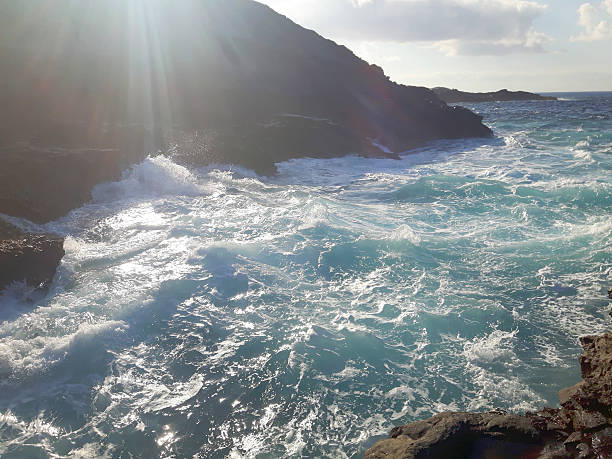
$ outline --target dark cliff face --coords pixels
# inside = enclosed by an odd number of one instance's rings
[[[5,108],[0,116],[0,135],[5,144],[25,139],[47,145],[118,148],[134,160],[145,150],[165,149],[177,138],[198,131],[207,140],[199,152],[199,160],[234,162],[269,170],[270,163],[297,156],[336,156],[348,153],[385,154],[370,144],[373,138],[399,152],[433,139],[487,136],[491,134],[478,116],[464,109],[447,107],[430,89],[397,85],[384,76],[383,70],[356,57],[351,51],[301,27],[263,5],[250,0],[185,0],[177,3],[160,0],[109,0],[102,2],[83,2],[79,0],[25,0],[0,3],[0,51],[7,84],[0,87],[0,102]],[[302,115],[299,126],[282,115]]]
[[[61,217],[74,208],[79,207],[91,199],[91,189],[100,182],[115,180],[120,177],[120,159],[118,150],[68,150],[57,148],[42,149],[24,145],[0,148],[0,212],[13,216],[24,218],[36,223],[44,223]]]
[[[515,101],[546,100],[557,100],[557,97],[539,95],[539,94],[522,91],[510,91],[503,89],[495,92],[473,93],[467,92],[441,87],[431,89],[439,98],[447,103],[466,102],[492,102]]]

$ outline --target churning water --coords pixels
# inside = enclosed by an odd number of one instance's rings
[[[280,164],[278,177],[263,178],[234,166],[189,170],[163,157],[151,157],[127,171],[121,181],[97,186],[92,202],[41,229],[66,234],[66,254],[51,289],[44,298],[15,285],[0,297],[0,457],[17,457],[313,457],[356,457],[393,426],[447,410],[528,410],[557,403],[556,391],[579,380],[577,336],[602,331],[608,326],[606,291],[612,270],[612,94],[572,94],[558,101],[470,104],[495,131],[496,139],[438,142],[396,161],[353,157],[328,160],[301,159]]]

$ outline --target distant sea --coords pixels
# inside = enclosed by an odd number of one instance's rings
[[[612,93],[558,93],[559,101],[466,104],[494,130],[496,138],[436,142],[395,160],[348,157],[327,160],[301,159],[279,164],[279,176],[266,179],[231,164],[189,170],[164,157],[150,157],[126,171],[121,181],[97,186],[92,202],[41,228],[66,235],[66,255],[50,291],[44,296],[17,285],[0,296],[0,457],[5,458],[72,457],[199,457],[203,458],[356,457],[393,427],[447,410],[530,410],[557,403],[557,390],[579,381],[578,336],[609,330],[607,290],[612,272]]]

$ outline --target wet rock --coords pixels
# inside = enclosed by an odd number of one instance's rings
[[[120,159],[118,150],[45,148],[28,145],[0,148],[0,213],[24,218],[37,223],[44,223],[64,215],[72,209],[80,206],[91,199],[91,189],[99,183],[120,178]]]
[[[0,147],[0,213],[27,219],[36,223],[44,223],[58,218],[91,199],[91,190],[99,183],[119,178],[121,167],[119,150],[109,149],[73,148],[69,149],[57,147],[45,148],[27,143]],[[23,281],[32,286],[45,286],[51,281],[63,255],[63,238],[54,235],[28,234],[0,221],[0,290],[15,281]]]
[[[13,226],[0,221],[0,290],[14,282],[25,281],[28,285],[36,287],[46,287],[51,281],[64,254],[63,243],[63,238],[58,236],[30,234],[24,233]]]
[[[577,450],[577,454],[576,458],[581,459],[585,459],[590,457],[591,456],[590,452],[590,448],[588,444],[584,443],[580,443],[579,445],[578,443],[576,450]]]
[[[593,450],[597,457],[602,458],[608,458],[612,457],[612,426],[607,428],[594,434],[593,434],[591,442]]]
[[[539,431],[533,426],[529,419],[522,416],[494,412],[490,413],[442,413],[426,421],[422,421],[393,429],[388,439],[380,441],[366,453],[365,457],[371,459],[377,458],[452,457],[481,457],[514,458],[536,453],[542,449]]]
[[[565,440],[563,443],[567,446],[576,446],[582,441],[583,437],[582,433],[580,432],[572,432]]]
[[[568,388],[561,389],[558,393],[558,396],[561,404],[563,404],[567,402],[579,392],[584,383],[585,382],[581,382]]]
[[[573,427],[575,431],[579,432],[587,430],[595,430],[602,427],[606,426],[609,420],[602,414],[598,412],[588,411],[584,411],[580,410],[575,412],[573,419]]]
[[[549,443],[541,450],[537,456],[535,455],[529,457],[536,457],[539,459],[568,459],[574,457],[567,450],[565,446],[561,443]],[[526,457],[520,459],[528,459]]]
[[[366,452],[365,459],[384,458],[473,458],[518,458],[522,457],[555,458],[585,458],[612,459],[612,331],[600,336],[586,336],[580,339],[585,353],[580,358],[583,381],[575,386],[560,391],[561,409],[545,408],[537,412],[518,415],[500,412],[480,413],[442,413],[426,420],[394,428],[388,438],[380,441]]]

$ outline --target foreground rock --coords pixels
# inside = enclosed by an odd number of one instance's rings
[[[574,387],[560,391],[561,409],[547,408],[537,412],[518,415],[501,412],[479,413],[442,413],[430,419],[394,428],[388,439],[381,440],[365,453],[365,459],[396,458],[550,458],[590,458],[605,459],[612,458],[612,331],[600,336],[587,336],[580,339],[584,352],[580,359],[583,381]]]
[[[481,118],[467,109],[449,107],[428,89],[401,85],[390,81],[381,68],[359,59],[350,50],[303,28],[266,6],[251,0],[185,0],[177,3],[160,0],[112,0],[91,3],[73,0],[0,2],[0,51],[6,85],[0,86],[0,139],[7,144],[36,138],[40,145],[118,148],[127,156],[138,154],[120,145],[140,146],[148,151],[165,150],[197,138],[197,147],[185,153],[181,147],[172,149],[177,159],[196,163],[227,162],[244,165],[265,174],[274,173],[274,162],[303,156],[326,157],[354,154],[394,157],[398,153],[435,139],[491,136],[491,131],[481,123]],[[371,141],[387,146],[391,153],[374,145]]]
[[[432,90],[439,98],[447,103],[468,102],[493,102],[506,101],[557,100],[557,97],[539,95],[539,94],[522,91],[510,91],[503,89],[495,92],[475,93],[466,92],[442,87],[437,87]]]
[[[91,199],[91,190],[98,183],[119,178],[121,168],[119,150],[108,150],[45,148],[23,144],[17,146],[0,148],[0,213],[28,219],[33,222],[42,223],[59,218],[74,208],[82,205]],[[0,290],[12,283],[24,281],[31,286],[44,287],[50,283],[64,254],[62,237],[52,235],[28,234],[0,220]]]
[[[0,148],[0,213],[23,218],[38,223],[44,223],[61,217],[74,208],[79,207],[91,199],[91,189],[99,183],[119,179],[121,164],[118,150],[106,150],[45,148],[22,145],[11,147]]]
[[[25,282],[29,285],[35,287],[46,287],[51,281],[64,254],[63,243],[63,238],[51,235],[44,235],[26,234],[15,227],[0,220],[0,290],[14,282]]]
[[[21,145],[0,148],[0,213],[23,218],[38,223],[44,223],[62,216],[74,208],[82,205],[91,199],[91,190],[98,183],[119,178],[121,163],[118,150],[105,150],[46,148]],[[14,282],[26,281],[29,286],[46,287],[51,281],[64,254],[63,238],[54,235],[28,234],[5,222],[0,219],[0,290]]]

